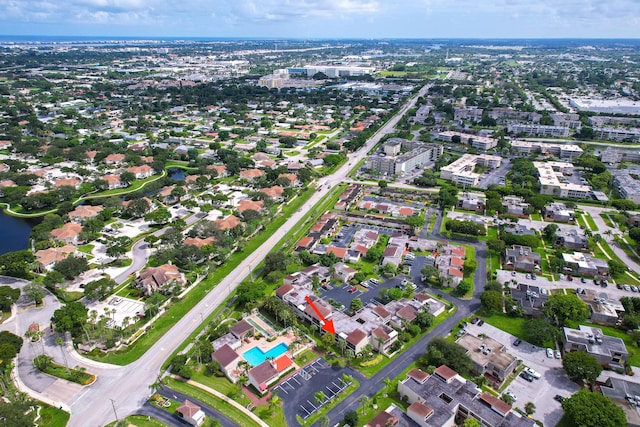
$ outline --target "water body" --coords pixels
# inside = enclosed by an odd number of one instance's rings
[[[0,254],[27,249],[29,246],[29,236],[33,227],[39,223],[40,219],[28,219],[13,217],[0,210]]]
[[[169,168],[167,171],[168,175],[171,179],[180,181],[185,179],[185,170],[180,168]]]

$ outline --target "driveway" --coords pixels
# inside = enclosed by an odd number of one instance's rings
[[[513,346],[514,336],[485,322],[481,327],[476,324],[468,324],[465,330],[471,334],[476,335],[483,333],[501,343],[506,347],[506,351],[521,360],[524,365],[532,368],[541,374],[542,378],[531,383],[520,377],[515,378],[505,391],[512,391],[518,398],[514,406],[523,410],[527,402],[533,402],[536,406],[535,419],[542,420],[545,426],[553,426],[557,424],[563,414],[560,404],[552,398],[557,394],[567,397],[579,390],[578,385],[570,381],[563,369],[561,359],[550,358],[546,357],[546,349],[524,342],[517,346]]]

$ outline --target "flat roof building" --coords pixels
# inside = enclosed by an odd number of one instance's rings
[[[440,175],[442,179],[451,181],[457,184],[474,186],[478,185],[480,178],[480,174],[474,172],[476,166],[484,166],[493,169],[500,167],[502,160],[501,156],[496,156],[483,154],[479,155],[465,154],[450,164],[441,168]]]
[[[565,174],[573,174],[573,164],[562,162],[533,162],[534,166],[538,169],[541,194],[557,196],[557,197],[578,198],[590,198],[592,190],[589,186],[571,183],[560,179]]]

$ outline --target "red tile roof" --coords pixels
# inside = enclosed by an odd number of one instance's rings
[[[280,373],[284,371],[293,365],[293,362],[286,354],[279,357],[279,358],[275,360],[275,367],[277,372]]]

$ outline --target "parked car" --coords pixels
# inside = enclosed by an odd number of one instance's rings
[[[534,280],[538,279],[537,278],[536,274],[534,273],[531,274],[531,279]]]
[[[471,324],[476,324],[480,319],[478,317],[474,317],[471,321]]]
[[[546,350],[546,354],[548,358],[553,358],[554,354],[553,355],[553,350],[551,348],[547,348]]]
[[[541,374],[538,372],[529,367],[525,367],[523,371],[524,372],[536,379],[540,379],[541,378]]]
[[[517,272],[516,274],[516,271],[512,271],[511,275],[514,276],[516,276]]]
[[[369,279],[370,282],[377,285],[378,283],[379,285],[379,280],[374,278]]]
[[[587,282],[585,278],[583,276],[581,279],[581,283],[586,283]]]
[[[623,288],[626,291],[631,291],[631,289],[629,285],[625,284],[624,283]]]
[[[618,283],[619,284],[616,284],[617,289],[623,290],[621,289],[623,289],[623,285]]]
[[[559,350],[555,350],[554,352],[554,356],[556,359],[560,359],[561,358],[561,354]]]
[[[483,320],[478,320],[480,321],[476,324],[479,326],[482,326],[485,322]]]
[[[631,285],[630,287],[632,292],[638,292],[638,288],[634,285]]]
[[[533,382],[534,378],[534,377],[527,373],[528,372],[523,371],[520,373],[520,377],[521,377],[527,381],[529,382]]]
[[[352,293],[356,292],[357,288],[354,286],[352,286],[349,290],[349,291],[347,292]]]
[[[561,403],[565,400],[565,397],[564,397],[560,395],[556,395],[554,396],[554,400],[555,400]]]
[[[516,347],[520,345],[522,341],[520,341],[522,340],[518,338],[513,342],[513,346],[517,346]]]
[[[527,278],[525,279],[530,279],[531,277],[531,275],[527,273],[525,277]]]

